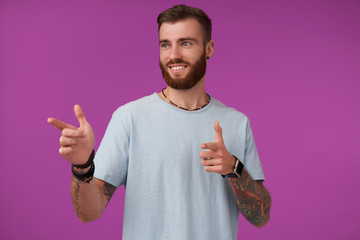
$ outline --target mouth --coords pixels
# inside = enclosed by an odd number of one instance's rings
[[[177,73],[182,71],[186,69],[188,66],[184,64],[173,64],[169,65],[169,67],[171,71],[172,72]]]

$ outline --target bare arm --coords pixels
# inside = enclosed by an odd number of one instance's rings
[[[269,193],[263,185],[262,181],[258,180],[257,181],[253,180],[246,170],[245,167],[241,174],[240,178],[227,178],[232,188],[239,210],[246,219],[255,226],[260,228],[264,226],[268,222],[270,218],[270,214],[271,198]]]
[[[61,131],[61,135],[59,140],[60,144],[59,152],[61,156],[72,164],[77,165],[82,165],[87,162],[94,147],[95,139],[93,131],[82,110],[79,105],[74,105],[74,112],[80,124],[80,128],[77,128],[54,118],[49,118],[47,121]],[[108,203],[116,188],[110,184],[98,179],[92,179],[89,183],[81,181],[74,177],[72,177],[71,186],[71,195],[74,208],[76,214],[81,221],[88,222],[99,218]],[[74,168],[75,171],[81,174],[89,171],[90,167],[83,169]]]
[[[88,183],[83,182],[78,180],[74,177],[72,177],[71,186],[71,195],[74,208],[77,217],[83,222],[89,222],[98,219],[107,205],[112,196],[116,189],[116,187],[108,183],[101,180],[95,178]]]

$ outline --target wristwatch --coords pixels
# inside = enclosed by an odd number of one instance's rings
[[[235,166],[233,171],[234,172],[226,175],[229,178],[238,178],[240,177],[244,166],[240,160],[235,156],[233,154],[233,156],[236,160]]]

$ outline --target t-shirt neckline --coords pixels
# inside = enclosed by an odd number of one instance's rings
[[[201,109],[194,111],[189,111],[183,110],[172,105],[166,102],[159,96],[157,92],[154,92],[153,96],[164,105],[164,106],[173,110],[176,111],[188,114],[195,114],[203,112],[210,108],[214,100],[213,99],[209,93],[210,99],[208,105]]]

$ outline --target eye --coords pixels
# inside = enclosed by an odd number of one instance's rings
[[[163,43],[159,46],[162,48],[165,48],[169,47],[169,44],[165,43]]]
[[[183,42],[182,45],[185,46],[191,46],[191,43],[189,42]]]

